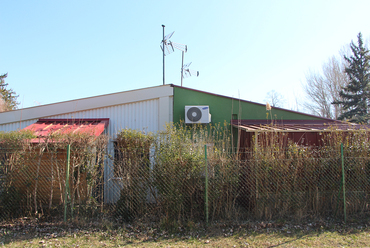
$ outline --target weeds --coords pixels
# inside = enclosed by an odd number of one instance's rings
[[[348,215],[359,218],[367,217],[369,213],[370,185],[369,135],[367,130],[341,132],[334,129],[321,135],[320,147],[301,146],[290,141],[286,133],[270,132],[256,134],[249,150],[234,151],[230,138],[230,128],[227,124],[211,126],[175,124],[167,126],[165,130],[156,134],[146,134],[133,130],[122,130],[115,141],[114,152],[107,150],[108,137],[102,136],[98,138],[83,134],[67,135],[51,134],[36,144],[30,141],[35,138],[29,133],[8,135],[0,134],[2,148],[0,160],[3,189],[0,193],[0,201],[2,210],[13,213],[12,217],[23,216],[49,216],[55,213],[60,213],[64,203],[68,203],[69,213],[73,211],[73,218],[115,218],[117,222],[133,222],[138,220],[158,223],[161,228],[176,230],[186,227],[192,228],[199,223],[205,223],[205,200],[207,194],[208,202],[209,221],[240,221],[252,219],[269,221],[282,219],[298,221],[329,217],[341,220],[344,214],[343,201],[343,187],[346,191],[346,206]],[[71,144],[70,190],[69,198],[65,198],[66,171],[65,148],[67,144]],[[343,152],[345,168],[345,181],[342,177],[341,156],[340,143],[344,146]],[[115,189],[120,194],[115,201],[108,197]],[[12,206],[21,204],[20,212],[11,210]],[[208,191],[205,186],[207,169]],[[205,148],[207,152],[207,165],[205,161]],[[9,200],[13,205],[4,205]]]
[[[78,206],[84,205],[89,206],[96,205],[99,195],[103,193],[95,191],[102,183],[102,178],[104,167],[102,165],[106,150],[107,142],[107,137],[104,135],[97,137],[87,134],[77,134],[69,133],[65,134],[51,133],[41,139],[41,141],[29,132],[19,131],[21,132],[1,133],[0,138],[0,164],[2,189],[12,189],[13,195],[6,194],[9,190],[2,191],[2,198],[7,197],[7,203],[12,207],[18,210],[20,216],[45,216],[55,213],[55,209],[68,202],[70,209],[81,209],[75,207],[77,201]],[[73,149],[71,157],[69,185],[70,191],[68,195],[68,199],[65,199],[66,171],[66,149],[67,145],[71,145]],[[96,199],[91,198],[94,194]]]

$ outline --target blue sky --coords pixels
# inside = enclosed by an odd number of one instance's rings
[[[200,71],[199,77],[186,78],[183,82],[186,87],[263,103],[267,93],[273,89],[287,98],[286,108],[295,108],[294,103],[303,101],[302,85],[308,70],[318,70],[324,62],[352,40],[357,41],[356,35],[361,31],[365,40],[370,38],[370,21],[369,17],[370,1],[366,0],[308,0],[218,1],[214,0],[194,1],[94,1],[57,1],[43,0],[11,1],[1,0],[0,5],[0,74],[9,73],[6,81],[19,95],[20,107],[27,107],[147,87],[162,85],[162,53],[160,46],[162,35],[162,24],[166,25],[165,34],[175,31],[171,41],[188,45],[188,51],[185,55],[185,63],[192,62],[191,69]],[[176,51],[166,57],[166,83],[180,84],[181,52]]]

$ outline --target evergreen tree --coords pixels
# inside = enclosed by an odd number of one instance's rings
[[[7,111],[17,109],[18,104],[20,104],[17,101],[18,95],[11,89],[7,89],[8,84],[7,83],[6,84],[4,79],[6,78],[8,74],[6,73],[7,74],[0,75],[0,112],[5,111]]]
[[[337,118],[340,120],[346,120],[357,123],[369,123],[370,117],[370,68],[370,53],[368,49],[364,47],[361,33],[357,35],[358,41],[357,47],[352,40],[350,46],[352,54],[350,57],[344,56],[344,59],[348,62],[348,66],[344,69],[349,79],[348,85],[342,88],[340,92],[340,96],[342,100],[337,100],[332,103],[342,105],[343,113]]]

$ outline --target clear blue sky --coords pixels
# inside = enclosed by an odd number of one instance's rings
[[[340,48],[353,40],[357,41],[356,35],[361,31],[365,40],[370,38],[370,0],[304,0],[218,1],[214,0],[194,1],[112,1],[80,0],[76,1],[24,0],[11,1],[1,0],[0,5],[0,74],[9,73],[6,81],[19,95],[20,107],[27,107],[153,86],[162,85],[162,53],[160,46],[162,35],[162,24],[166,25],[165,34],[175,31],[171,41],[188,45],[188,51],[185,55],[185,63],[192,62],[191,69],[200,70],[200,77],[184,78],[184,86],[192,88],[263,103],[268,91],[274,90],[284,95],[289,101],[286,107],[291,108],[295,99],[302,100],[302,84],[309,69],[318,69],[331,55],[337,55]],[[176,51],[166,57],[166,83],[180,84],[181,51]]]

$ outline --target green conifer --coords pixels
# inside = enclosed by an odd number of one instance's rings
[[[0,112],[3,111],[7,111],[17,109],[18,104],[20,104],[17,101],[18,95],[11,89],[7,89],[8,84],[7,83],[6,84],[4,79],[6,78],[8,74],[6,73],[7,74],[0,75]]]
[[[344,55],[344,59],[348,62],[348,66],[344,69],[349,78],[349,82],[347,86],[343,87],[340,93],[341,100],[334,101],[333,104],[341,104],[344,112],[337,118],[340,120],[346,120],[357,123],[369,123],[370,117],[369,109],[370,105],[370,53],[368,49],[364,47],[361,33],[357,35],[358,41],[358,45],[355,45],[353,40],[350,45],[352,55],[348,57]]]

